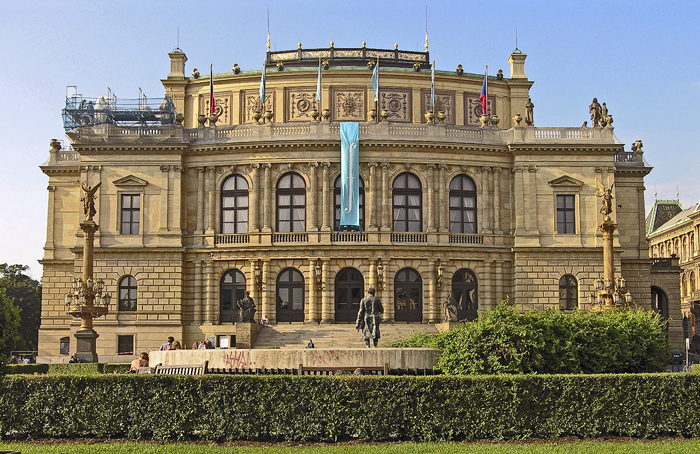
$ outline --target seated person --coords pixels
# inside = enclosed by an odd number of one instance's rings
[[[130,370],[128,371],[132,372],[136,372],[141,367],[148,367],[149,365],[149,358],[148,353],[144,352],[142,352],[139,357],[139,358],[131,362]]]

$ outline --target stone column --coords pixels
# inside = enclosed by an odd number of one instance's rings
[[[378,292],[377,286],[376,271],[377,260],[373,259],[371,261],[370,259],[369,269],[368,273],[369,271],[367,286],[366,288],[373,287]]]
[[[160,195],[161,206],[160,221],[160,226],[159,230],[162,232],[169,230],[168,226],[169,192],[169,180],[170,166],[164,165],[159,167],[163,174]]]
[[[497,305],[504,297],[503,284],[504,280],[503,271],[503,261],[499,260],[496,263],[496,292],[495,299]]]
[[[214,235],[214,230],[216,205],[215,196],[217,192],[216,188],[215,167],[211,166],[207,168],[207,180],[208,191],[207,214],[207,224],[206,235]]]
[[[436,260],[429,260],[429,289],[427,315],[424,307],[423,321],[424,319],[431,323],[435,323],[437,321],[435,316],[436,312],[436,297],[437,293],[436,276]]]
[[[317,220],[317,207],[318,203],[317,198],[318,191],[317,190],[317,172],[318,162],[309,162],[310,178],[309,203],[309,221],[307,230],[313,232],[318,231]]]
[[[491,186],[490,188],[491,179],[491,168],[485,166],[481,168],[482,172],[483,190],[484,199],[483,210],[484,221],[482,225],[482,232],[489,233],[493,233],[492,224],[493,217],[492,213]]]
[[[436,232],[437,230],[435,223],[435,184],[434,171],[436,167],[436,164],[427,164],[428,173],[427,192],[427,197],[428,201],[427,205],[428,213],[428,225],[427,232]]]
[[[263,230],[261,231],[268,233],[272,231],[271,228],[271,174],[270,176],[271,168],[271,164],[265,163],[261,165],[264,169],[263,204]],[[272,321],[273,320],[271,317],[267,317]]]
[[[55,196],[56,186],[52,185],[47,186],[48,194],[48,209],[47,232],[47,239],[44,248],[45,252],[44,254],[46,259],[54,259],[54,230],[55,208]]]
[[[501,229],[500,220],[500,174],[502,170],[501,167],[492,167],[493,177],[493,203],[492,203],[494,214],[494,219],[493,229],[494,233],[499,234],[503,233]]]
[[[315,275],[315,270],[316,258],[308,258],[308,273],[309,279],[307,280],[308,304],[304,304],[304,322],[314,321],[318,303],[316,276]]]
[[[330,214],[333,208],[330,202],[330,196],[332,192],[329,187],[330,185],[329,179],[330,177],[330,162],[322,162],[323,170],[323,201],[322,224],[321,231],[331,231],[330,220],[329,221]]]
[[[539,231],[538,225],[537,200],[537,191],[536,176],[537,166],[533,165],[528,167],[529,173],[529,199],[530,199],[528,212],[530,220],[530,230],[535,232]]]
[[[176,233],[180,234],[183,232],[182,219],[182,209],[186,203],[185,202],[182,196],[182,174],[187,171],[183,166],[177,165],[173,167],[173,195],[171,229],[174,229]],[[182,240],[182,236],[180,236],[179,241],[181,245]]]
[[[195,234],[200,236],[204,231],[204,167],[196,167],[198,180],[197,183],[198,190],[197,193],[197,205],[196,210],[197,222]]]
[[[377,195],[376,184],[376,169],[379,163],[373,162],[368,163],[369,175],[369,187],[365,194],[366,200],[366,206],[369,229],[367,230],[373,231],[377,231],[376,206],[376,199]]]
[[[206,261],[206,298],[205,302],[206,314],[206,323],[210,324],[214,324],[217,318],[214,312],[214,300],[215,296],[214,281],[215,280],[214,273],[214,268],[212,259],[211,260]]]
[[[275,302],[273,286],[269,285],[270,273],[270,261],[268,259],[262,261],[262,283],[263,287],[261,297],[261,304],[263,312],[263,317],[267,317],[270,322],[276,322],[276,317]]]
[[[194,312],[194,325],[201,325],[202,323],[202,263],[200,259],[196,259],[194,263]]]
[[[394,305],[394,278],[397,270],[394,270],[394,265],[391,260],[382,258],[382,265],[384,268],[384,288],[381,292],[381,296],[380,297],[384,307],[385,321],[394,321],[395,308]]]
[[[483,283],[481,280],[479,283],[479,288],[483,289],[478,297],[482,303],[487,302],[486,308],[493,308],[498,304],[495,300],[494,290],[493,275],[493,260],[484,260],[484,268]]]
[[[382,212],[380,217],[382,221],[381,228],[382,231],[391,231],[393,227],[391,222],[392,220],[392,210],[389,204],[388,174],[388,170],[391,164],[384,162],[386,163],[381,163],[382,171],[382,201],[381,205],[382,209]]]
[[[445,173],[448,168],[448,165],[441,164],[439,167],[439,201],[438,205],[439,215],[439,231],[444,233],[449,232],[448,221],[449,208],[448,201]]]
[[[321,294],[322,300],[322,322],[334,322],[334,302],[330,282],[330,261],[327,257],[322,260],[322,280],[324,283],[324,287]]]
[[[249,192],[250,196],[249,211],[250,209],[249,232],[256,233],[260,231],[259,222],[260,205],[259,198],[260,194],[259,173],[260,164],[256,163],[251,166],[250,173],[251,184]]]

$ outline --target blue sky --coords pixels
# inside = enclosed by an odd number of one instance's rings
[[[41,277],[40,260],[46,238],[47,178],[38,168],[48,157],[50,138],[64,139],[60,113],[65,102],[66,86],[77,85],[78,92],[88,97],[106,95],[108,86],[120,99],[137,98],[139,88],[152,99],[165,95],[160,81],[170,71],[167,53],[177,46],[177,27],[181,28],[179,46],[188,56],[187,75],[196,67],[205,72],[212,61],[215,72],[229,71],[235,62],[244,69],[259,68],[264,60],[269,5],[272,49],[294,49],[299,41],[306,47],[326,47],[332,39],[337,47],[354,47],[366,40],[368,47],[422,49],[425,37],[425,1],[406,0],[399,2],[312,0],[300,2],[204,1],[5,1],[0,1],[0,94],[4,104],[0,112],[0,154],[3,158],[0,182],[0,262],[28,264],[34,277]],[[580,126],[588,117],[588,106],[594,96],[606,103],[615,121],[615,134],[628,148],[637,139],[643,140],[646,160],[655,168],[646,180],[647,211],[657,191],[659,199],[676,199],[676,187],[685,208],[700,201],[698,146],[700,131],[696,114],[700,99],[700,5],[696,2],[618,1],[534,1],[430,2],[428,8],[429,51],[439,70],[452,70],[460,63],[467,72],[480,73],[487,63],[492,76],[500,68],[509,76],[508,57],[515,47],[515,28],[520,49],[527,54],[526,73],[535,83],[531,90],[537,126]]]

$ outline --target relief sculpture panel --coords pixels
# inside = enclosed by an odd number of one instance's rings
[[[445,112],[446,116],[445,123],[453,125],[455,124],[455,92],[439,91],[435,91],[435,113],[441,111]],[[421,102],[422,112],[424,113],[430,110],[430,97],[431,95],[430,90],[422,90],[421,94],[422,98]],[[422,122],[427,122],[423,115]]]
[[[255,113],[261,111],[260,95],[258,90],[253,90],[249,91],[241,91],[241,124],[250,124],[256,122],[254,117]],[[274,113],[274,90],[268,89],[265,94],[265,111],[270,110]]]
[[[311,111],[315,109],[320,112],[317,105],[316,98],[316,92],[315,88],[304,88],[296,89],[289,89],[285,91],[285,118],[287,122],[304,121],[312,121]]]
[[[231,125],[232,123],[230,108],[232,101],[232,92],[222,92],[218,93],[214,93],[215,112],[219,117],[217,124],[220,125]],[[209,115],[210,110],[209,109],[210,100],[209,93],[199,95],[199,114]]]
[[[479,119],[482,114],[482,103],[480,102],[478,93],[465,93],[464,95],[465,125],[470,126],[480,126],[480,122]],[[497,115],[496,108],[496,97],[492,95],[487,97],[487,115]]]
[[[366,88],[331,87],[332,121],[365,121],[366,115]]]
[[[387,110],[388,114],[388,121],[397,122],[403,122],[410,123],[412,120],[412,106],[411,89],[395,89],[389,88],[387,89],[380,89],[378,111]]]

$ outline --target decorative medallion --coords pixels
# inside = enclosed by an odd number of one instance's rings
[[[410,123],[412,120],[412,112],[411,89],[390,89],[380,89],[379,98],[380,105],[379,110],[385,110],[389,113],[387,119],[392,122],[403,122]]]
[[[223,92],[217,93],[216,91],[214,94],[215,112],[218,117],[217,123],[220,125],[230,125],[232,122],[230,111],[232,92]],[[209,115],[209,103],[210,105],[209,93],[199,95],[199,114]]]
[[[256,112],[264,113],[261,105],[259,92],[257,89],[252,91],[242,91],[241,96],[241,117],[242,115],[241,124],[246,124],[257,123],[254,116]],[[268,89],[265,95],[265,111],[269,110],[274,112],[274,90]]]
[[[331,87],[332,115],[332,121],[365,121],[365,105],[366,89],[362,88],[339,88]]]
[[[286,98],[285,101],[286,110],[285,115],[286,121],[290,122],[299,121],[308,121],[312,119],[311,111],[315,109],[318,113],[318,109],[316,99],[316,88],[294,89],[289,89],[285,91]]]
[[[464,96],[465,125],[472,126],[480,126],[480,117],[482,114],[482,105],[479,99],[479,93],[465,93]],[[487,99],[487,115],[497,115],[496,108],[496,96],[490,95]]]
[[[445,123],[455,125],[455,92],[439,91],[435,91],[435,99],[434,114],[441,111],[445,113]],[[422,112],[426,112],[430,110],[430,90],[422,90],[421,94],[422,100]],[[425,118],[423,118],[423,122],[426,122]]]

